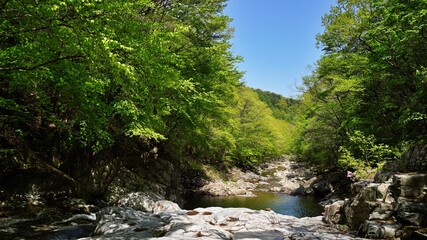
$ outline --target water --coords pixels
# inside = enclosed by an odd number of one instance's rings
[[[186,202],[183,207],[185,209],[193,209],[199,207],[209,207],[213,206],[224,207],[243,207],[258,210],[262,210],[268,208],[272,209],[276,213],[298,217],[310,217],[319,216],[324,211],[323,207],[316,202],[312,197],[304,196],[293,196],[285,194],[268,192],[255,192],[256,196],[252,197],[233,196],[223,197],[215,197],[202,195],[190,194],[185,197]]]

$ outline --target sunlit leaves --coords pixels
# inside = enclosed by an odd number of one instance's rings
[[[415,143],[425,142],[427,131],[425,117],[427,113],[426,102],[425,72],[426,66],[427,43],[425,24],[427,20],[425,10],[427,6],[427,1],[373,0],[340,0],[323,19],[325,31],[317,37],[319,44],[327,52],[319,61],[313,75],[304,79],[306,91],[302,102],[306,104],[306,114],[310,124],[304,125],[302,145],[313,152],[320,147],[326,150],[332,145],[325,139],[323,146],[315,139],[316,133],[327,133],[337,140],[332,144],[335,160],[340,153],[348,161],[359,158],[355,147],[348,147],[352,145],[363,146],[362,138],[356,138],[359,132],[367,133],[366,139],[373,142],[371,138],[394,147],[398,147],[408,141]],[[337,152],[338,147],[346,151]],[[322,159],[329,158],[326,153]],[[384,160],[390,160],[383,156]]]

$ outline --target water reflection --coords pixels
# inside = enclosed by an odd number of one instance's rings
[[[277,213],[299,217],[312,217],[321,215],[323,208],[313,198],[305,196],[292,196],[280,193],[262,192],[255,192],[256,196],[254,197],[228,196],[230,197],[215,197],[192,194],[185,197],[186,202],[184,205],[184,209],[193,209],[199,207],[208,207],[212,206],[227,207],[244,207],[257,210],[269,208]]]

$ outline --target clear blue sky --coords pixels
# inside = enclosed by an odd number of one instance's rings
[[[224,13],[234,19],[231,25],[235,29],[234,36],[231,42],[233,44],[232,51],[234,55],[238,55],[244,57],[244,62],[239,65],[239,69],[246,72],[243,80],[248,86],[274,92],[289,97],[299,95],[296,86],[301,84],[302,77],[310,73],[308,66],[313,66],[322,54],[321,50],[316,48],[315,34],[323,32],[321,17],[328,12],[331,6],[335,4],[336,0],[229,0]]]

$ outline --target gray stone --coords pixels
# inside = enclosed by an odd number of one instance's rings
[[[360,225],[364,223],[367,219],[368,221],[371,212],[371,208],[369,204],[365,201],[362,199],[354,199],[354,200],[347,202],[344,208],[345,210],[345,215],[350,228],[355,230],[359,229]]]
[[[353,196],[355,196],[361,192],[367,185],[371,183],[371,181],[366,180],[362,180],[357,182],[356,182],[351,185],[351,192]]]
[[[389,188],[391,184],[392,183],[382,183],[378,185],[376,189],[377,189],[377,199],[379,199],[386,200],[388,196],[390,196]],[[394,199],[391,199],[387,201],[390,201]]]
[[[365,187],[359,194],[358,198],[360,199],[360,198],[366,201],[376,201],[377,198],[381,198],[383,196],[378,196],[378,186],[381,184],[375,183],[371,183]]]
[[[363,236],[364,237],[378,239],[393,239],[400,234],[400,230],[401,226],[400,224],[393,224],[377,221],[365,221],[363,225],[360,227],[359,231],[359,235]]]
[[[380,202],[379,201],[374,210],[376,212],[395,211],[395,204]]]
[[[124,207],[129,207],[134,208],[134,209],[148,212],[152,212],[156,202],[163,199],[161,196],[153,193],[141,192],[134,192],[128,194],[121,198],[117,201],[117,205]]]
[[[334,224],[340,224],[344,223],[345,219],[343,207],[344,207],[344,201],[342,200],[340,201],[334,202],[333,204],[327,205],[325,207],[325,220],[327,223]]]
[[[125,207],[108,207],[101,210],[97,215],[97,226],[93,234],[95,236],[101,235],[118,234],[123,234],[131,232],[143,232],[149,230],[157,229],[163,225],[160,218],[148,213],[140,211],[137,211],[131,208]]]
[[[400,189],[400,197],[408,198],[412,198],[426,200],[427,198],[427,192],[426,185],[421,186],[417,186],[403,185],[404,186],[400,186],[399,191]]]
[[[375,212],[372,212],[369,216],[369,220],[384,220],[391,219],[393,215],[393,212],[391,211],[382,212],[382,213],[374,211]]]
[[[322,222],[322,217],[300,218],[278,214],[271,211],[258,211],[245,208],[222,208],[218,207],[200,208],[189,211],[168,212],[168,218],[163,220],[159,215],[135,210],[130,208],[118,207],[110,207],[101,210],[97,217],[98,223],[94,235],[86,240],[93,239],[160,239],[164,240],[175,239],[274,239],[361,239],[348,234],[340,233],[329,225]]]
[[[161,200],[159,201],[158,201],[154,204],[153,211],[154,214],[164,213],[173,212],[179,212],[183,211],[176,203],[166,200]]]
[[[404,222],[412,224],[416,226],[425,226],[426,220],[426,215],[420,213],[408,212],[398,212],[397,216]]]
[[[427,215],[427,203],[419,203],[406,201],[402,201],[398,206],[398,207],[397,211],[406,212],[410,212],[421,213]]]
[[[99,208],[93,205],[89,204],[87,204],[85,200],[82,199],[70,198],[63,201],[63,206],[68,209],[68,211],[72,212],[73,213],[94,213],[100,210]]]
[[[394,185],[395,184],[399,186],[426,186],[427,184],[427,174],[419,174],[413,173],[415,174],[403,174],[395,175],[393,178]]]

